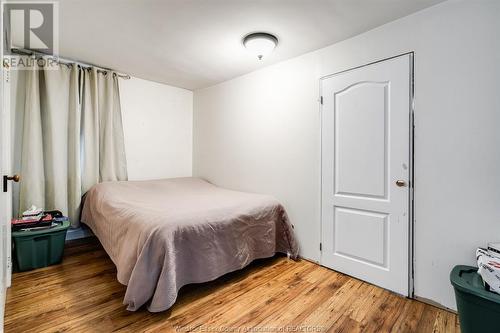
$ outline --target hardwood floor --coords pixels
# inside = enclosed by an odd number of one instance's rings
[[[229,274],[210,283],[186,286],[181,290],[177,302],[170,310],[160,313],[149,313],[144,307],[136,312],[128,312],[122,304],[125,288],[116,281],[114,265],[96,240],[75,242],[67,247],[63,264],[33,271],[13,274],[12,288],[8,289],[5,322],[5,332],[172,332],[253,332],[283,332],[443,332],[459,332],[458,318],[454,314],[420,302],[403,298],[385,290],[303,260],[295,262],[282,257],[260,260],[243,270]]]

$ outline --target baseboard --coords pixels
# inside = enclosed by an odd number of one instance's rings
[[[451,312],[456,314],[458,312],[441,304],[426,298],[417,296],[413,296],[415,297],[411,297],[411,298],[423,303],[439,308],[446,311]]]
[[[304,257],[299,255],[298,257],[299,259],[307,261],[321,266],[320,262],[319,261]]]

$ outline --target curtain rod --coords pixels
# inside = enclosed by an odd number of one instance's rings
[[[88,68],[93,67],[97,68],[99,72],[103,73],[107,73],[109,71],[115,72],[118,77],[128,80],[132,77],[128,74],[119,73],[111,69],[98,66],[93,64],[85,63],[80,61],[47,54],[40,52],[26,49],[12,48],[10,52],[21,55],[36,56],[47,57],[51,57],[55,59],[58,63],[67,65],[72,63]]]

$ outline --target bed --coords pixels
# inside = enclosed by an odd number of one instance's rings
[[[287,254],[294,258],[298,256],[298,247],[285,211],[281,204],[270,196],[223,189],[199,178],[177,178],[173,179],[146,181],[106,182],[95,185],[86,194],[82,210],[82,222],[91,228],[116,266],[118,281],[127,286],[124,301],[128,310],[135,311],[145,304],[150,312],[158,312],[166,310],[174,304],[179,290],[183,285],[211,281],[227,273],[243,268],[255,259],[270,257],[279,252]]]

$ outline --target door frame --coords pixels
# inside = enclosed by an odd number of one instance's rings
[[[0,76],[0,172],[0,176],[3,181],[3,175],[9,173],[11,166],[11,152],[10,137],[11,133],[10,128],[11,124],[10,95],[9,74],[9,69],[4,66],[4,50],[5,44],[3,22],[0,28],[0,57],[1,61]],[[1,256],[0,261],[0,289],[0,324],[3,328],[4,321],[6,294],[6,289],[11,285],[11,252],[10,223],[12,192],[8,191],[4,194],[3,189],[0,200],[5,201],[7,205],[6,210],[0,213],[0,244],[1,248],[0,252]],[[3,12],[4,6],[0,4],[0,17],[3,17]]]
[[[414,138],[415,126],[414,122],[415,116],[415,85],[414,74],[415,52],[411,51],[390,57],[378,60],[358,66],[347,69],[331,74],[323,76],[319,78],[319,95],[318,99],[319,103],[320,125],[320,129],[319,133],[320,139],[320,170],[319,179],[320,215],[319,241],[320,256],[319,264],[323,266],[322,261],[323,254],[321,241],[322,241],[323,222],[322,209],[323,202],[322,193],[322,177],[323,173],[322,162],[323,157],[322,152],[323,147],[322,136],[323,108],[323,99],[322,84],[323,80],[331,78],[338,75],[399,57],[406,56],[410,56],[409,81],[409,97],[410,103],[408,112],[409,122],[409,182],[408,191],[409,197],[408,207],[409,211],[408,218],[408,250],[409,255],[408,262],[408,297],[414,298],[414,279],[415,257],[415,248],[414,235],[415,231],[414,198],[415,185],[414,166],[415,159],[414,150]]]

